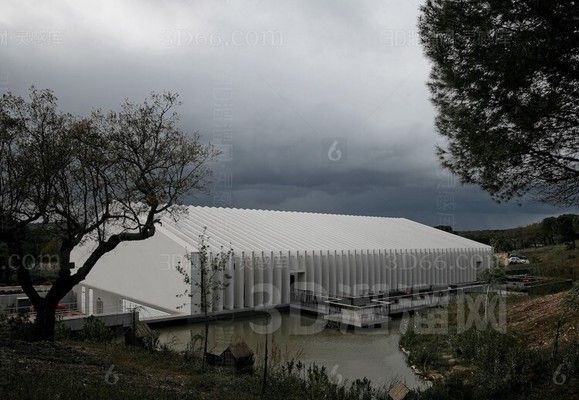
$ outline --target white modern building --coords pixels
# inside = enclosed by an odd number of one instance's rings
[[[183,277],[176,269],[177,265],[185,266],[194,280],[199,278],[196,262],[200,236],[205,230],[212,257],[221,251],[234,250],[224,273],[217,274],[215,281],[226,283],[215,295],[211,306],[214,312],[239,311],[289,305],[296,291],[311,293],[321,297],[335,298],[379,295],[385,293],[407,293],[417,288],[436,289],[467,285],[476,281],[479,273],[490,266],[492,255],[492,247],[406,219],[327,214],[192,206],[176,221],[166,216],[153,237],[144,241],[122,243],[112,252],[104,256],[77,289],[80,308],[88,314],[140,305],[152,316],[176,314],[199,315],[199,290],[184,283]],[[90,243],[74,255],[74,261],[79,265],[91,247]]]

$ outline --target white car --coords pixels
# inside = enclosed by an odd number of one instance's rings
[[[508,263],[511,264],[528,264],[530,263],[527,257],[519,256],[512,256],[508,258]]]

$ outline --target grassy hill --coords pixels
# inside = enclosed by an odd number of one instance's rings
[[[569,249],[564,245],[556,245],[554,246],[548,246],[522,249],[517,252],[529,258],[531,271],[536,275],[562,278],[575,280],[579,279],[579,248]]]

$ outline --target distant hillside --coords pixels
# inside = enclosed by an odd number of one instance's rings
[[[517,249],[567,243],[574,248],[574,240],[579,239],[579,215],[575,214],[564,214],[557,217],[552,217],[546,218],[539,222],[525,226],[508,229],[494,230],[454,231],[448,226],[437,226],[436,228],[454,233],[473,240],[493,246],[498,251],[506,251]]]

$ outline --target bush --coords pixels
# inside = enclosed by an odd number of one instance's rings
[[[290,361],[278,368],[272,369],[268,379],[268,386],[266,394],[267,399],[307,399],[316,400],[321,399],[354,400],[388,399],[387,394],[384,389],[377,388],[373,387],[368,379],[358,379],[350,383],[338,380],[329,373],[325,367],[321,367],[314,364],[307,366],[300,362]]]
[[[148,335],[142,338],[142,344],[143,348],[149,351],[161,351],[169,354],[172,350],[170,345],[166,344],[161,345],[159,338],[159,333],[152,330],[150,335]]]
[[[106,326],[104,322],[93,316],[90,316],[85,319],[82,329],[78,332],[78,338],[82,340],[97,342],[107,342],[112,340],[116,335],[114,331]]]
[[[402,336],[400,340],[400,345],[411,352],[408,357],[408,361],[412,364],[424,369],[436,368],[446,365],[441,355],[441,348],[445,343],[445,338],[438,335],[429,334],[419,335],[416,332],[411,323],[406,331]]]
[[[31,323],[26,315],[0,313],[0,337],[7,337],[8,339],[30,341],[33,337],[33,324]]]
[[[425,391],[416,393],[418,399],[507,399],[530,398],[546,398],[559,390],[571,390],[576,384],[576,376],[579,369],[579,342],[575,342],[561,351],[557,359],[553,359],[550,349],[531,349],[525,343],[510,335],[501,333],[491,329],[483,330],[472,329],[463,333],[450,335],[450,343],[452,352],[466,363],[469,369],[452,371],[444,381],[436,383]],[[559,386],[553,384],[554,373],[561,374],[560,380],[565,380]]]

